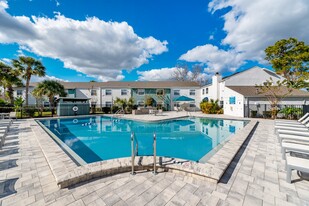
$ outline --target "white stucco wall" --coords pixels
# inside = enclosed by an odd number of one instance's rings
[[[224,114],[238,117],[244,117],[244,96],[226,87],[225,88],[223,93],[224,109]],[[229,99],[231,97],[235,97],[235,104],[230,104]]]
[[[181,96],[186,96],[190,98],[195,99],[195,103],[196,107],[198,107],[199,109],[200,100],[201,102],[200,98],[201,100],[200,92],[200,88],[171,88],[171,97],[172,105],[171,109],[173,110],[174,108],[174,104],[173,100],[178,97]],[[190,90],[195,90],[195,95],[190,95]],[[177,90],[179,90],[179,95],[174,95],[174,91]]]
[[[36,100],[32,95],[31,93],[34,89],[34,87],[29,87],[28,103],[28,105],[34,105],[36,104]],[[26,89],[24,88],[14,88],[13,94],[14,98],[18,97],[17,92],[17,90],[22,90],[22,94],[21,96],[25,101],[26,97]]]
[[[238,74],[236,74],[224,80],[226,86],[253,86],[263,84],[265,81],[270,79],[270,76],[275,82],[278,80],[283,80],[284,78],[266,69],[265,69],[258,67],[254,67],[250,69],[245,71]]]
[[[103,108],[106,104],[106,102],[111,102],[113,103],[117,97],[122,99],[126,99],[128,100],[131,96],[131,89],[127,88],[102,88],[101,90],[102,104]],[[127,95],[121,95],[121,90],[123,89],[127,90]],[[106,90],[111,90],[112,94],[110,95],[106,95]]]

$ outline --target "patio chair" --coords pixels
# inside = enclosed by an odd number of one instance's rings
[[[286,179],[287,183],[291,183],[291,180],[292,170],[297,170],[297,171],[309,173],[309,160],[307,159],[297,157],[287,156],[286,159],[286,166],[287,174]]]
[[[293,141],[302,142],[309,144],[309,133],[308,136],[291,135],[289,135],[291,134],[279,134],[279,138],[278,136],[280,144],[282,144],[283,141],[290,142],[288,141],[295,142]]]
[[[275,128],[275,132],[279,130],[280,129],[288,130],[299,131],[308,131],[309,133],[309,127],[308,129],[309,123],[305,125],[300,124],[302,125],[286,125],[288,126],[284,125],[285,126],[279,125],[277,126],[276,124]]]
[[[300,131],[285,129],[280,129],[277,131],[278,135],[283,134],[297,135],[300,136],[307,136],[309,135],[309,131]]]
[[[281,126],[287,125],[285,126],[292,125],[304,125],[308,123],[309,123],[309,117],[305,118],[305,119],[301,121],[287,122],[277,122],[275,123],[276,127],[278,125],[283,125]]]
[[[293,152],[309,154],[309,145],[307,144],[303,144],[300,142],[296,143],[298,142],[292,142],[294,143],[288,142],[282,142],[281,151],[282,149],[282,157],[285,161],[286,157],[286,154],[289,150],[289,152]]]
[[[17,117],[16,112],[10,112],[9,114],[9,118],[12,119],[18,120],[17,119]]]
[[[1,144],[1,149],[3,145],[4,145],[6,133],[7,133],[7,130],[0,130],[0,134]]]
[[[299,121],[299,123],[303,121],[304,120],[309,117],[309,113],[306,113],[306,114],[301,117],[301,118],[296,121],[297,120],[275,120],[275,123],[298,123]]]

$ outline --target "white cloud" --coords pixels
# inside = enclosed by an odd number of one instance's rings
[[[177,69],[176,67],[172,67],[170,68],[166,68],[154,69],[146,71],[137,71],[138,76],[138,80],[143,81],[165,81],[173,79],[173,76]],[[198,77],[197,80],[201,81],[199,82],[203,82],[208,79],[209,79],[210,76],[205,73],[201,73]],[[188,73],[189,78],[190,77],[194,74],[190,71]]]
[[[54,76],[51,76],[47,75],[43,77],[33,76],[31,78],[31,82],[40,82],[46,80],[53,80],[57,81],[68,82],[68,80],[63,80],[65,79],[58,78]]]
[[[1,60],[0,58],[0,61],[6,64],[9,64],[10,66],[11,62],[11,59],[6,58],[2,58]]]
[[[208,67],[215,67],[215,70],[232,70],[241,65],[247,60],[253,60],[261,63],[265,63],[264,56],[264,51],[266,47],[272,45],[277,41],[284,38],[295,37],[302,41],[309,42],[309,1],[305,0],[297,0],[293,1],[287,0],[274,0],[270,2],[269,0],[250,1],[246,0],[214,0],[209,3],[209,11],[213,13],[221,9],[232,7],[223,17],[224,21],[224,30],[227,35],[222,41],[222,46],[229,49],[224,50],[208,44],[196,47],[192,49],[180,57],[187,61],[194,61],[208,64]],[[206,53],[204,52],[212,52],[213,53]]]
[[[210,72],[218,72],[222,70],[222,68],[230,68],[230,70],[236,70],[241,64],[243,59],[242,58],[242,54],[238,53],[234,50],[229,50],[227,51],[220,49],[216,46],[209,44],[207,44],[203,46],[198,46],[189,51],[181,56],[179,60],[184,60],[190,62],[202,62],[207,64],[209,69],[206,69]]]
[[[163,81],[172,79],[173,75],[175,72],[177,68],[175,67],[171,67],[173,68],[166,68],[154,69],[146,71],[137,71],[138,76],[138,80],[145,81]]]
[[[6,0],[0,0],[0,9],[5,9],[9,8],[8,3]]]
[[[48,57],[61,60],[66,68],[73,69],[77,71],[102,80],[111,79],[123,79],[122,70],[131,70],[139,67],[144,64],[147,64],[152,57],[167,51],[167,42],[158,40],[151,36],[143,38],[138,36],[127,22],[106,22],[95,17],[87,18],[83,21],[76,20],[68,18],[56,12],[55,18],[39,17],[32,16],[31,18],[23,16],[12,16],[5,11],[6,7],[4,2],[0,9],[0,43],[18,43],[23,49],[34,53],[41,56]]]

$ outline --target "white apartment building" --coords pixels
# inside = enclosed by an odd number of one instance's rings
[[[247,105],[256,105],[257,108],[259,105],[270,104],[266,96],[258,91],[257,85],[261,85],[267,80],[271,79],[275,82],[279,80],[283,80],[282,76],[276,74],[276,73],[265,68],[255,67],[250,68],[250,69],[240,72],[234,74],[223,78],[218,73],[212,77],[212,83],[208,85],[201,87],[201,101],[204,99],[214,99],[214,100],[218,99],[224,110],[224,114],[233,116],[242,117],[246,116],[246,112]],[[281,104],[286,105],[299,105],[306,104],[309,100],[309,93],[305,91],[293,89],[291,94],[282,100]]]
[[[144,106],[146,97],[152,97],[157,103],[163,105],[168,110],[173,110],[176,103],[174,99],[180,96],[185,96],[196,100],[191,104],[195,104],[198,109],[201,101],[210,99],[219,100],[220,105],[223,106],[224,114],[233,116],[242,117],[246,116],[247,105],[256,105],[257,109],[259,105],[265,104],[269,104],[266,96],[257,92],[256,85],[260,85],[271,78],[276,81],[284,78],[265,68],[253,67],[252,68],[223,78],[219,73],[215,74],[212,78],[212,83],[201,87],[197,83],[193,82],[167,81],[155,81],[143,82],[139,81],[131,82],[118,82],[114,81],[106,82],[61,82],[64,86],[69,97],[84,98],[89,98],[91,104],[101,107],[111,107],[116,98],[128,99],[132,96],[137,106]],[[300,105],[309,103],[309,93],[301,90],[294,89],[292,93],[281,102],[281,104],[292,105]],[[36,99],[30,94],[38,83],[31,83],[29,90],[29,105],[36,105]],[[21,96],[25,99],[25,88],[14,88],[14,97]]]

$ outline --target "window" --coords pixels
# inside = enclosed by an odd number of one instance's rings
[[[206,88],[206,94],[208,94],[208,88]]]
[[[140,101],[137,103],[139,107],[144,107],[144,102],[142,101]]]
[[[106,102],[105,105],[107,107],[112,107],[112,102]]]
[[[174,95],[176,96],[180,95],[180,90],[174,90]]]
[[[197,106],[193,103],[191,103],[190,102],[189,107],[193,108]]]
[[[195,94],[195,90],[190,90],[189,95],[194,96]]]
[[[174,131],[180,131],[180,126],[178,125],[174,125]]]
[[[236,104],[236,97],[229,97],[229,104]]]
[[[140,95],[145,95],[145,89],[138,89],[137,94]]]
[[[23,91],[21,90],[17,90],[17,96],[21,96],[23,93]]]
[[[195,125],[190,125],[189,128],[190,131],[195,131]]]
[[[157,89],[156,94],[159,96],[163,96],[164,94],[164,90],[162,89]]]
[[[221,100],[219,103],[219,106],[222,107],[223,107],[224,103],[225,102]]]
[[[205,93],[205,89],[203,89],[202,92],[203,96]]]
[[[121,95],[127,95],[127,90],[125,89],[121,89]]]
[[[112,90],[106,90],[105,93],[105,95],[112,95]]]
[[[97,90],[93,89],[91,89],[91,96],[96,96],[97,94]]]

